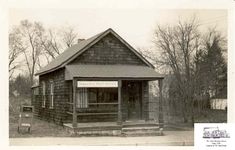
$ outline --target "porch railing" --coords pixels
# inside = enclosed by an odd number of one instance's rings
[[[77,116],[96,115],[117,115],[118,109],[118,103],[114,102],[109,102],[111,103],[88,103],[88,107],[86,108],[76,108]],[[67,113],[72,115],[73,109],[73,103],[69,102],[68,101],[69,108]]]

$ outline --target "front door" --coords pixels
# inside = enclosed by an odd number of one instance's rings
[[[140,84],[141,83],[137,82],[132,81],[134,82],[129,82],[127,85],[128,96],[127,100],[128,106],[128,120],[139,120],[141,117],[141,99]]]

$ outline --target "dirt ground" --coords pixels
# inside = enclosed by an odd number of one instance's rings
[[[17,132],[18,123],[18,119],[16,116],[13,120],[13,118],[10,118],[9,129],[9,136],[10,138],[14,138],[23,137],[21,138],[30,137],[66,137],[70,136],[66,130],[61,126],[57,125],[52,122],[49,122],[35,118],[33,120],[33,125],[30,133],[27,132],[27,129],[23,128],[20,131],[20,133]]]
[[[96,146],[139,146],[143,146],[147,145],[154,146],[165,146],[169,145],[174,146],[193,146],[194,142],[193,137],[193,128],[188,127],[183,125],[179,130],[179,128],[175,128],[171,126],[166,126],[164,133],[164,136],[158,136],[136,137],[98,137],[100,138],[94,137],[71,137],[69,133],[62,126],[54,124],[53,122],[49,122],[47,121],[34,118],[33,125],[31,133],[28,133],[27,130],[21,130],[21,134],[17,132],[18,123],[18,119],[17,115],[10,115],[9,132],[9,141],[10,145],[15,146],[26,145],[24,146],[31,145],[36,145],[40,146],[49,145],[74,145],[87,146],[91,145]]]
[[[58,137],[48,137],[40,138],[42,137],[28,138],[10,138],[10,145],[13,146],[41,146],[62,145],[67,145],[88,146],[193,146],[194,144],[194,137],[193,130],[191,131],[165,131],[164,136],[157,136],[135,137],[98,137],[100,138],[94,137],[62,137],[64,138]]]

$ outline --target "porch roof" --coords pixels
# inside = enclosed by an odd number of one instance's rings
[[[163,75],[160,74],[156,72],[155,71],[154,69],[147,66],[126,65],[91,65],[77,64],[75,65],[69,65],[65,66],[65,79],[67,80],[71,80],[75,77],[80,78],[120,78],[137,79],[141,79],[150,80],[164,78]]]

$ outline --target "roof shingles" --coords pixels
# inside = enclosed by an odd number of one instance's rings
[[[133,78],[152,79],[163,78],[163,75],[159,74],[160,73],[155,72],[155,70],[147,66],[124,65],[88,65],[79,64],[75,65],[67,65],[65,68],[65,79],[67,80],[71,80],[74,78],[72,77],[89,78]]]

